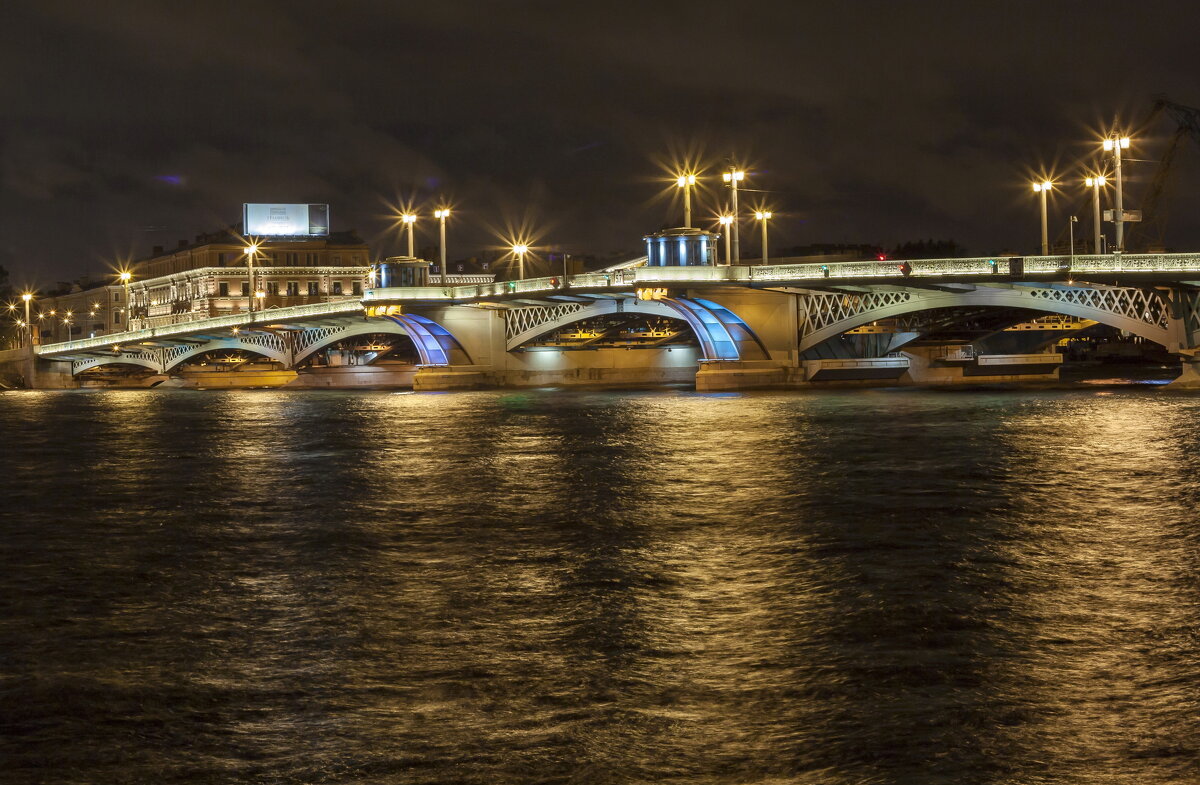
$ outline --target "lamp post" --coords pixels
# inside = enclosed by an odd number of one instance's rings
[[[248,275],[246,292],[247,296],[247,305],[249,313],[254,311],[254,296],[256,289],[255,282],[254,263],[259,247],[257,243],[251,243],[244,249],[247,260]]]
[[[1123,240],[1123,225],[1124,221],[1123,202],[1123,187],[1121,150],[1130,148],[1130,138],[1113,134],[1103,140],[1103,150],[1112,152],[1114,161],[1116,190],[1115,189],[1114,221],[1116,226],[1115,235],[1115,252],[1120,253],[1124,251]]]
[[[1075,250],[1074,241],[1074,226],[1078,221],[1077,216],[1073,215],[1069,217],[1069,250],[1070,262],[1073,267]]]
[[[514,244],[511,250],[518,259],[518,271],[519,279],[523,280],[525,277],[525,270],[524,263],[525,255],[528,250],[528,246],[524,244]]]
[[[1046,256],[1049,249],[1048,238],[1047,195],[1053,185],[1050,181],[1044,181],[1039,183],[1034,183],[1032,187],[1035,193],[1040,193],[1041,219],[1041,255]]]
[[[693,173],[679,176],[676,182],[677,186],[683,189],[684,195],[684,228],[691,228],[691,189],[695,185],[697,178]]]
[[[1092,189],[1094,235],[1093,240],[1093,253],[1097,254],[1101,254],[1101,228],[1100,195],[1100,189],[1105,186],[1107,181],[1105,177],[1101,175],[1091,177],[1086,177],[1085,182],[1086,186]]]
[[[450,213],[449,208],[441,208],[434,211],[435,217],[439,219],[439,239],[441,270],[441,285],[446,286],[447,268],[446,237],[446,220]]]
[[[132,304],[130,300],[130,292],[129,288],[132,275],[129,271],[122,271],[119,276],[119,280],[122,282],[124,289],[124,298],[126,306],[126,320],[125,329],[130,332],[133,329],[132,324]]]
[[[733,219],[731,223],[733,238],[733,262],[740,262],[740,245],[738,215],[738,183],[744,179],[746,173],[732,166],[729,171],[722,174],[723,180],[731,185],[731,214]]]
[[[772,212],[768,211],[756,211],[755,218],[761,222],[762,232],[762,263],[764,266],[768,264],[768,222],[772,217]]]
[[[416,214],[409,213],[401,214],[401,219],[407,228],[407,243],[408,255],[410,258],[415,256],[414,239],[414,226],[417,218]]]
[[[29,344],[32,346],[35,342],[33,332],[32,323],[30,315],[31,302],[33,298],[32,293],[26,292],[21,295],[24,304],[25,320],[25,325],[28,329]]]
[[[725,245],[725,264],[727,266],[732,264],[730,253],[731,245],[731,233],[729,228],[734,220],[732,215],[725,214],[718,216],[718,221],[721,226],[725,228],[723,230]]]

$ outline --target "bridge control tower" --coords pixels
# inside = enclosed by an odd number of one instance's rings
[[[396,256],[388,258],[377,266],[378,279],[376,285],[382,288],[397,287],[425,287],[429,285],[431,262],[408,256]]]
[[[664,230],[648,235],[643,238],[646,243],[648,260],[645,266],[652,267],[675,266],[713,266],[717,264],[716,252],[717,234],[696,228],[674,228]]]

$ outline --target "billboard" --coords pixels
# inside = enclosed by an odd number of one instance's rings
[[[329,234],[329,204],[270,204],[244,203],[243,208],[243,232],[248,235],[265,236],[323,236]]]

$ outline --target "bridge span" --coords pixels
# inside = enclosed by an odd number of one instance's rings
[[[184,313],[175,324],[39,346],[0,357],[0,364],[32,386],[75,386],[81,384],[152,384],[197,374],[201,365],[229,381],[254,368],[262,384],[290,384],[322,378],[329,384],[410,384],[418,389],[585,384],[629,386],[689,382],[708,390],[799,386],[830,381],[917,384],[1055,379],[1061,358],[1053,349],[1059,339],[1101,323],[1160,345],[1183,362],[1182,386],[1200,382],[1192,363],[1200,349],[1200,254],[1014,257],[738,266],[629,266],[597,273],[480,284],[366,289],[361,300],[319,303],[214,317]]]

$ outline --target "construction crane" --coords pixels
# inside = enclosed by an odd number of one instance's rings
[[[1167,212],[1163,205],[1163,197],[1170,182],[1170,176],[1175,156],[1188,136],[1200,146],[1200,110],[1174,102],[1161,94],[1155,96],[1154,104],[1146,119],[1140,126],[1142,132],[1149,130],[1164,113],[1175,123],[1176,128],[1161,158],[1156,172],[1143,198],[1141,224],[1135,227],[1126,243],[1127,247],[1148,246],[1153,249],[1165,249],[1165,237]]]

